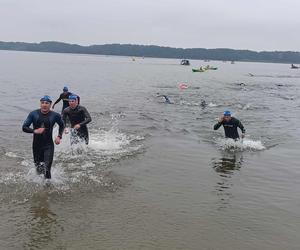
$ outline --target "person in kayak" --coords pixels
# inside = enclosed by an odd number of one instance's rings
[[[35,110],[29,113],[28,118],[23,122],[22,130],[27,133],[33,133],[33,142],[32,147],[33,153],[33,157],[36,168],[38,174],[44,174],[45,179],[51,179],[51,168],[53,160],[54,152],[54,145],[52,135],[53,127],[56,122],[59,126],[58,134],[54,141],[56,145],[59,145],[62,135],[64,128],[64,124],[62,120],[61,115],[53,111],[50,111],[52,101],[49,96],[45,95],[40,100],[40,109]],[[31,129],[31,123],[34,126]]]
[[[85,141],[86,145],[89,143],[89,135],[87,125],[92,120],[90,115],[86,108],[82,106],[77,103],[77,97],[76,95],[73,95],[69,96],[69,107],[63,110],[62,116],[63,118],[65,125],[67,121],[67,117],[70,122],[71,126],[71,135],[70,137],[71,141],[71,145],[79,142],[79,139]],[[67,132],[67,130],[64,131]]]
[[[55,105],[61,101],[62,100],[63,102],[62,111],[69,106],[69,96],[73,95],[73,93],[69,92],[68,88],[66,85],[63,89],[63,91],[60,95],[59,97],[54,103],[52,107],[53,110],[55,106]],[[80,102],[80,98],[77,94],[78,99],[77,97],[78,105]]]
[[[242,132],[241,137],[244,138],[245,134],[245,129],[241,122],[237,119],[236,118],[231,116],[231,112],[229,111],[224,111],[223,115],[220,118],[218,122],[214,126],[214,130],[217,130],[223,125],[225,133],[225,137],[227,138],[231,138],[235,140],[239,139],[240,138],[239,135],[237,128],[239,127],[240,128]]]

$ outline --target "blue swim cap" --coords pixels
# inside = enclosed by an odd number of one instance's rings
[[[66,86],[64,86],[63,91],[66,92],[68,91],[68,87]]]
[[[53,102],[52,101],[50,96],[46,95],[44,96],[39,100],[41,101],[51,102],[49,103]]]
[[[229,111],[224,111],[223,115],[226,116],[231,116],[231,112]]]
[[[75,95],[70,95],[68,99],[69,100],[77,100],[77,96]]]

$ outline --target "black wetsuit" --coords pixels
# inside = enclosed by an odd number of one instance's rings
[[[237,119],[233,117],[228,121],[228,122],[224,120],[222,122],[218,122],[218,123],[214,125],[214,130],[215,130],[219,129],[221,125],[223,125],[225,133],[225,137],[227,138],[238,139],[239,137],[239,135],[237,129],[239,127],[241,129],[242,133],[245,133],[245,129],[241,122]]]
[[[32,111],[24,122],[22,128],[24,132],[29,133],[34,133],[34,129],[44,127],[45,129],[44,133],[40,134],[34,134],[32,147],[33,151],[34,162],[37,168],[37,172],[40,174],[44,172],[45,178],[50,179],[51,177],[51,167],[53,159],[54,151],[54,145],[52,135],[53,127],[56,122],[59,126],[59,133],[58,135],[61,139],[64,128],[64,124],[60,115],[54,111],[50,111],[46,114],[43,114],[39,108],[38,110]],[[33,124],[33,128],[30,128],[31,124]]]
[[[165,103],[171,104],[171,102],[169,98],[167,97],[169,96],[163,95],[159,95],[158,93],[157,97],[164,97],[165,99]]]
[[[171,104],[170,100],[169,99],[166,95],[161,95],[165,98],[165,102],[169,104]]]
[[[78,138],[80,139],[84,139],[86,144],[90,143],[89,142],[89,136],[88,129],[86,125],[90,122],[91,122],[91,117],[86,108],[80,105],[78,105],[73,109],[70,107],[66,108],[63,112],[63,120],[66,124],[68,118],[71,124],[71,128],[73,128],[76,124],[80,124],[80,128],[76,131],[75,129],[71,130],[71,144],[73,144],[78,142]]]
[[[65,92],[61,93],[59,97],[54,103],[54,105],[55,105],[62,100],[63,102],[62,111],[69,106],[69,96],[74,95],[73,93],[69,92]],[[78,99],[78,105],[80,102],[80,97],[77,95],[76,95]]]

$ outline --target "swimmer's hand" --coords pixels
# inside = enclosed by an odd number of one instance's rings
[[[60,144],[61,139],[58,135],[55,139],[55,144],[58,145]]]
[[[78,130],[79,128],[80,130],[80,124],[76,124],[74,127],[74,129]]]
[[[40,134],[44,133],[45,129],[46,128],[39,128],[34,130],[34,134]]]

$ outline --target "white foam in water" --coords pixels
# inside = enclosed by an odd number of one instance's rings
[[[217,105],[217,104],[210,102],[208,105],[208,107],[216,107]]]
[[[69,157],[67,158],[78,158],[78,155],[82,154],[86,154],[88,150],[88,148],[84,141],[71,145],[70,133],[64,133],[60,145],[55,146],[55,156],[56,158],[56,153],[61,156],[64,155]],[[57,128],[55,128],[54,135],[57,134]]]
[[[242,109],[244,110],[248,110],[251,106],[251,104],[249,103],[245,105]]]
[[[93,138],[91,138],[89,147],[90,147],[95,150],[108,151],[118,151],[122,149],[130,144],[130,141],[128,137],[124,134],[118,132],[113,129],[112,129],[108,131],[102,131],[101,130],[99,134],[94,134]]]
[[[20,182],[19,181],[22,177],[21,173],[11,172],[3,174],[2,174],[0,179],[0,183],[7,184],[16,183]]]
[[[36,173],[36,169],[34,163],[30,160],[25,159],[21,163],[21,167],[22,165],[21,171],[7,172],[9,173],[2,174],[0,180],[0,184],[5,184],[5,185],[25,183],[32,184],[36,184],[42,187],[46,185],[44,184],[49,184],[50,182],[53,187],[54,185],[57,190],[64,190],[67,188],[66,183],[67,178],[65,176],[63,169],[59,166],[52,165],[51,172],[52,177],[51,180],[45,180],[44,176],[43,175],[39,175]],[[26,185],[22,188],[26,189]]]
[[[67,179],[63,169],[60,164],[52,164],[51,171],[51,180],[45,180],[44,175],[38,175],[36,171],[36,168],[33,162],[28,160],[23,160],[21,163],[22,166],[27,167],[27,173],[23,177],[27,182],[32,183],[43,185],[49,182],[53,185],[57,186],[61,186],[65,184],[66,184]]]
[[[55,165],[53,164],[51,168],[51,181],[47,181],[54,185],[61,185],[65,183],[66,183],[67,179],[66,177],[63,169],[59,164]],[[25,180],[28,182],[44,185],[47,180],[46,181],[43,174],[39,175],[37,174],[36,169],[33,163],[32,163],[30,164],[29,165],[30,167],[26,175],[25,176]],[[25,163],[27,166],[28,164],[28,162],[24,161],[22,163],[26,162]]]
[[[88,163],[81,165],[81,168],[85,170],[92,169],[97,165],[93,164],[95,163],[89,162]]]
[[[105,154],[105,152],[110,154],[113,153],[117,154],[119,152],[124,152],[125,149],[131,150],[135,149],[133,147],[129,149],[130,143],[134,140],[139,141],[144,139],[143,137],[139,136],[132,138],[123,133],[119,132],[118,130],[113,127],[113,128],[107,131],[103,130],[99,130],[91,132],[88,146],[83,142],[71,145],[70,144],[70,134],[64,134],[60,145],[55,147],[56,152],[66,154],[72,159],[72,154],[75,158],[78,157],[78,153],[87,153],[91,149],[98,152],[100,151]]]
[[[231,150],[235,151],[236,150],[241,151],[248,150],[253,151],[257,151],[264,150],[265,148],[265,147],[260,140],[256,141],[249,139],[241,139],[236,141],[232,139],[228,138],[220,138],[216,140],[217,145],[219,146],[224,150]]]
[[[5,156],[7,156],[11,158],[18,158],[18,155],[16,153],[12,152],[7,152],[6,151]]]

